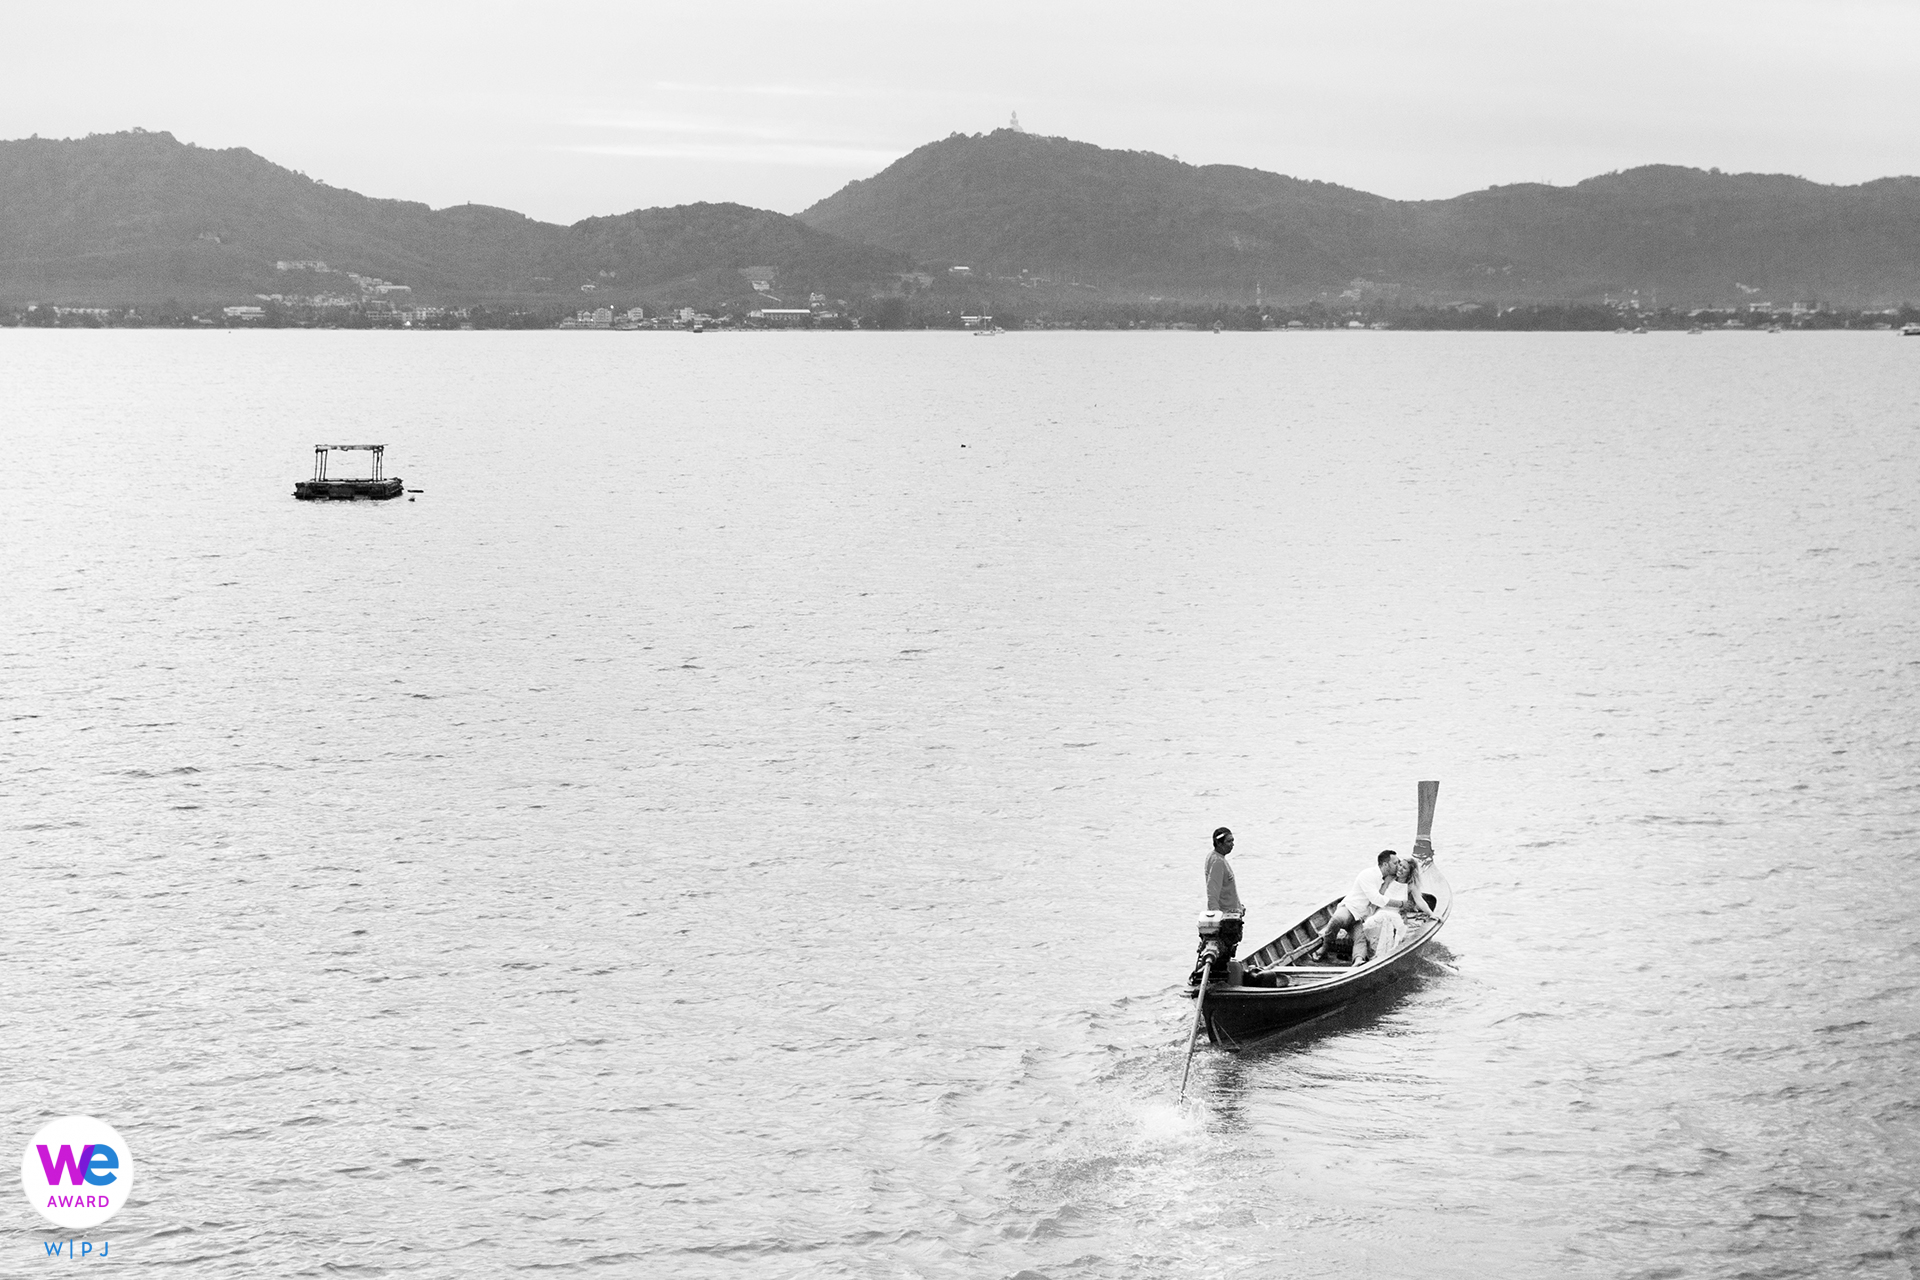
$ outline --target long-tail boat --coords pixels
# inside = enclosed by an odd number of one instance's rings
[[[1427,913],[1406,921],[1406,936],[1388,952],[1352,966],[1352,942],[1344,929],[1330,942],[1320,960],[1308,958],[1345,895],[1336,896],[1306,915],[1277,937],[1230,964],[1199,963],[1185,991],[1186,998],[1201,1000],[1195,1017],[1213,1043],[1232,1046],[1307,1022],[1405,975],[1420,951],[1434,938],[1450,916],[1454,892],[1435,861],[1430,835],[1439,782],[1422,780],[1418,787],[1417,833],[1413,851],[1418,870],[1409,885],[1409,899]],[[1201,922],[1202,938],[1206,938],[1217,913],[1209,913]]]

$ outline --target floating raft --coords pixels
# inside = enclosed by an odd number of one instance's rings
[[[400,497],[403,491],[403,481],[398,478],[385,479],[315,480],[296,482],[294,497],[304,500],[349,500],[359,498],[382,500]]]
[[[384,444],[360,445],[323,445],[315,445],[315,465],[313,479],[295,482],[294,496],[301,500],[349,500],[358,499],[385,500],[400,497],[404,491],[402,478],[384,478]],[[368,477],[341,479],[330,479],[326,474],[329,455],[333,451],[364,451],[372,453],[372,475]]]

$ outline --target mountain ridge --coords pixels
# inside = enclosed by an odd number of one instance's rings
[[[937,311],[1020,302],[1031,311],[1065,304],[1552,303],[1655,297],[1671,304],[1729,305],[1754,300],[1880,305],[1920,298],[1920,178],[1899,175],[1841,187],[1786,174],[1735,174],[1676,165],[1644,165],[1562,186],[1517,182],[1435,200],[1401,201],[1323,181],[1001,129],[934,140],[792,216],[737,204],[704,202],[591,217],[564,226],[491,205],[446,206],[361,195],[280,166],[245,148],[206,149],[145,129],[67,139],[0,140],[0,304],[249,301],[256,295],[314,296],[331,289],[395,289],[418,300],[495,303],[546,310],[628,301],[751,308],[809,296],[912,293],[915,266]]]
[[[664,286],[721,271],[708,295],[754,296],[743,269],[754,266],[794,287],[838,287],[886,280],[909,264],[896,254],[846,243],[786,215],[741,205],[707,203],[630,211],[560,226],[490,205],[457,205],[438,210],[419,202],[371,197],[311,179],[241,148],[214,150],[182,143],[170,133],[137,130],[78,138],[0,141],[0,300],[136,303],[163,299],[231,301],[358,276],[385,281],[437,300],[558,304],[605,292],[650,299]],[[276,265],[328,263],[327,273]]]
[[[1920,296],[1920,177],[1894,177],[1835,187],[1790,175],[1734,174],[1655,164],[1588,178],[1570,186],[1512,183],[1437,200],[1399,201],[1332,184],[1233,165],[1188,165],[1171,158],[1001,129],[985,134],[955,134],[917,149],[872,177],[851,183],[798,215],[818,228],[932,261],[956,262],[1001,276],[1038,275],[1096,287],[1108,295],[1306,301],[1358,286],[1402,293],[1410,300],[1580,301],[1637,291],[1702,301],[1737,301],[1752,292],[1882,303]]]

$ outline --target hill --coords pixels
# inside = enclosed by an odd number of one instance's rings
[[[436,210],[415,202],[371,198],[306,178],[243,149],[211,150],[180,143],[169,134],[136,131],[68,140],[0,141],[0,303],[30,300],[104,304],[249,300],[253,294],[359,291],[367,279],[408,286],[416,298],[452,302],[577,303],[586,284],[597,297],[707,304],[752,295],[742,269],[773,277],[780,289],[845,292],[905,268],[903,256],[846,242],[786,215],[729,204],[699,204],[589,219],[565,228],[503,209],[472,205]]]
[[[1109,297],[1165,296],[1202,300],[1251,300],[1256,286],[1272,301],[1298,301],[1350,291],[1421,300],[1541,301],[1595,299],[1634,290],[1676,303],[1811,298],[1858,305],[1920,298],[1920,178],[1890,178],[1855,186],[1828,186],[1793,177],[1649,166],[1561,187],[1533,184],[1499,187],[1438,201],[1396,201],[1340,186],[1228,165],[1193,166],[1165,157],[1001,129],[986,135],[955,135],[919,148],[872,178],[854,182],[799,215],[814,227],[933,262],[964,264],[978,273],[1092,287]]]
[[[734,204],[691,204],[551,225],[505,209],[377,199],[315,181],[242,149],[209,150],[141,130],[76,139],[0,141],[0,306],[35,301],[103,305],[249,301],[254,295],[396,297],[443,303],[483,302],[559,310],[590,301],[754,305],[753,279],[790,302],[814,291],[851,298],[889,290],[914,263],[972,269],[935,273],[935,311],[1018,297],[1046,310],[1061,303],[1146,300],[1297,303],[1343,297],[1369,302],[1561,302],[1630,294],[1678,305],[1813,300],[1856,307],[1920,299],[1920,178],[1831,187],[1793,177],[1648,166],[1561,187],[1521,183],[1436,201],[1396,201],[1357,190],[1238,166],[1206,165],[1005,130],[934,141],[793,217]]]

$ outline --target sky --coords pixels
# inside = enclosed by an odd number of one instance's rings
[[[1439,198],[1506,182],[1561,183],[1650,162],[1787,173],[1840,184],[1920,171],[1920,0],[1585,0],[1264,0],[1260,3],[834,3],[433,2],[338,0],[325,6],[103,0],[13,3],[0,26],[0,138],[65,137],[144,126],[207,147],[242,147],[329,183],[375,196],[502,205],[554,222],[708,199],[796,212],[933,139],[1002,127],[1014,111],[1029,131],[1330,181],[1397,198]]]

